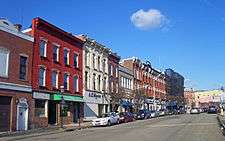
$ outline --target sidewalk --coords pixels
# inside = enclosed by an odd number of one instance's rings
[[[223,116],[218,114],[217,118],[219,123],[221,127],[221,129],[224,135],[225,135],[225,116],[223,114]]]
[[[25,131],[8,132],[0,132],[0,140],[15,140],[27,138],[32,137],[40,136],[45,135],[56,134],[64,132],[78,130],[92,127],[91,122],[83,122],[85,123],[81,123],[79,127],[79,124],[74,124],[64,125],[64,128],[60,128],[60,126],[52,126],[45,128],[34,129]]]

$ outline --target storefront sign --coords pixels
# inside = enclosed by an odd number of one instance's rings
[[[95,92],[90,92],[89,95],[89,97],[93,97],[97,99],[97,98],[101,98],[102,96],[99,94],[93,93]]]
[[[43,99],[50,100],[50,94],[46,93],[34,92],[33,93],[33,98],[38,99]]]
[[[64,95],[58,94],[55,94],[51,95],[51,100],[57,100],[55,101],[62,100],[62,96],[64,100],[67,101],[81,102],[85,102],[83,101],[83,97],[81,96],[76,96]]]
[[[110,96],[106,94],[103,94],[90,91],[85,91],[84,97],[84,101],[86,102],[100,104],[109,104],[110,102]]]

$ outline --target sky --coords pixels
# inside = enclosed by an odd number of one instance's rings
[[[196,89],[213,89],[218,88],[225,84],[225,9],[225,0],[133,0],[80,0],[19,0],[1,1],[0,16],[8,19],[14,23],[21,23],[24,29],[28,28],[31,24],[31,20],[36,17],[40,17],[68,32],[75,34],[85,34],[108,47],[119,54],[122,58],[126,58],[134,56],[146,61],[147,60],[151,62],[152,66],[162,71],[167,68],[171,68],[183,75],[185,78],[185,83],[186,87],[192,87]]]

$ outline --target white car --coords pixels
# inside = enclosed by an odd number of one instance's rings
[[[200,112],[198,108],[192,108],[190,113],[193,114],[200,114]]]
[[[92,120],[92,125],[95,126],[111,126],[113,124],[118,124],[119,122],[119,115],[114,112],[110,112],[112,113],[107,113],[102,115],[98,118]]]

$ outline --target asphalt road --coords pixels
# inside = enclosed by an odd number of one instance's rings
[[[199,115],[192,115],[186,114],[188,115],[182,115],[152,119],[148,120],[138,121],[126,124],[122,124],[114,126],[108,127],[102,127],[86,129],[78,131],[73,131],[61,133],[42,136],[30,137],[25,137],[20,140],[27,141],[86,141],[225,141],[225,137],[222,134],[219,127],[217,122],[216,115],[201,114]],[[7,140],[7,138],[2,138],[3,140]]]

